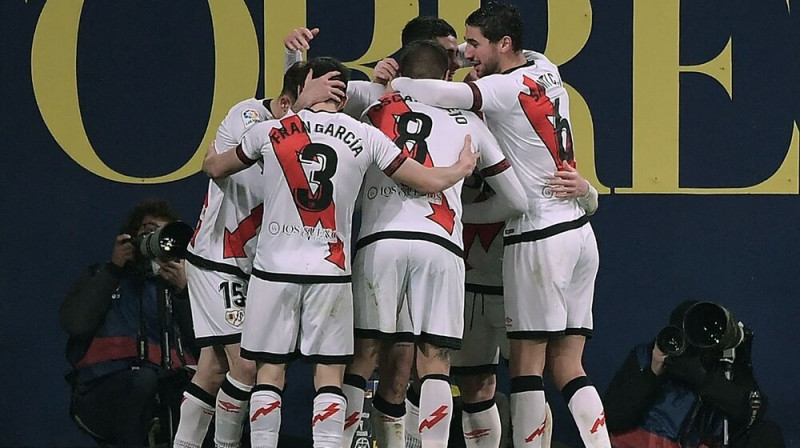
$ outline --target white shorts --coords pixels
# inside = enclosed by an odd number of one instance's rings
[[[185,266],[196,344],[199,347],[234,344],[240,342],[245,314],[245,309],[248,281],[236,275],[198,267],[187,261]]]
[[[509,355],[509,344],[506,335],[504,305],[503,295],[497,295],[467,291],[465,296],[464,329],[464,335],[461,349],[451,354],[451,372],[457,375],[465,375],[485,373],[493,373],[499,361],[500,354],[507,359]]]
[[[289,362],[300,355],[315,363],[324,364],[345,364],[353,358],[353,300],[351,283],[318,283],[306,284],[266,281],[253,275],[250,279],[249,297],[247,310],[249,318],[245,324],[242,336],[241,351],[243,358],[277,364]]]
[[[591,337],[593,328],[592,309],[595,280],[599,264],[597,243],[591,225],[587,223],[579,228],[570,230],[536,241],[518,243],[505,246],[503,264],[506,327],[509,339],[540,339],[564,335],[580,335]]]
[[[373,339],[392,339],[396,333],[407,334],[410,329],[416,343],[427,343],[439,347],[459,349],[463,332],[464,261],[462,257],[435,243],[416,240],[381,239],[358,249],[353,264],[353,284],[355,319],[355,332],[358,338]],[[402,316],[407,308],[407,317]]]

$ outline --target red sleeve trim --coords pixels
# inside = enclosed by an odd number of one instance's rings
[[[391,177],[408,158],[408,157],[400,153],[383,171],[387,176]]]
[[[506,160],[508,159],[504,159],[499,162],[489,167],[485,168],[480,171],[481,177],[485,178],[497,175],[503,172],[509,168],[511,164]]]
[[[235,148],[237,158],[243,163],[246,165],[250,166],[256,163],[257,160],[253,160],[248,157],[244,152],[242,148],[241,144]]]
[[[482,95],[479,88],[475,83],[470,81],[466,84],[471,88],[473,96],[473,102],[472,106],[470,110],[474,112],[479,112],[483,105]]]

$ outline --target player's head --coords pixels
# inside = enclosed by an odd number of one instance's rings
[[[516,54],[522,49],[523,23],[519,12],[515,6],[503,3],[490,2],[473,12],[467,17],[465,39],[467,43],[465,57],[472,62],[479,77],[500,72],[501,58]]]
[[[413,19],[406,24],[402,31],[401,40],[404,52],[407,45],[413,42],[424,40],[432,40],[437,42],[447,51],[449,58],[449,63],[450,77],[460,66],[457,54],[457,49],[458,45],[456,32],[452,26],[447,22],[440,18],[432,16],[420,16]]]
[[[301,72],[304,80],[308,75],[309,71],[312,71],[312,79],[315,79],[326,74],[335,71],[340,73],[330,78],[331,80],[335,80],[343,82],[345,91],[350,78],[350,71],[346,66],[336,59],[329,57],[317,57],[306,62]],[[337,108],[342,109],[346,101],[345,92],[343,92],[344,101],[337,102]]]
[[[280,95],[276,98],[277,106],[272,108],[272,112],[275,118],[282,118],[285,114],[294,104],[297,100],[300,88],[303,86],[305,77],[308,71],[304,68],[306,64],[304,61],[297,61],[288,68],[283,77],[283,86]]]
[[[447,53],[442,46],[435,42],[430,40],[413,41],[405,46],[399,63],[401,75],[416,79],[446,79],[449,72],[449,58]]]

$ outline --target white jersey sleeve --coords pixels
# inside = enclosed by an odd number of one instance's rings
[[[358,120],[371,104],[380,98],[384,94],[386,87],[378,83],[363,81],[349,81],[347,87],[347,102],[343,110],[344,113]]]
[[[365,149],[370,151],[370,161],[388,176],[392,175],[405,159],[400,150],[394,142],[376,128],[370,126],[365,123],[361,123],[365,130]]]
[[[249,99],[239,103],[232,107],[218,128],[215,141],[217,152],[223,152],[235,148],[241,141],[245,133],[257,123],[267,120],[272,119],[272,117],[268,110],[264,105],[263,100]]]
[[[238,155],[241,160],[246,163],[253,163],[263,159],[263,148],[270,144],[270,131],[275,127],[279,127],[281,123],[277,120],[270,120],[254,126],[252,130],[244,135],[241,142],[241,150]]]
[[[465,109],[472,109],[474,95],[472,89],[468,83],[452,82],[443,80],[427,79],[412,79],[404,77],[399,77],[391,81],[391,86],[402,95],[411,97],[426,104],[438,107],[446,108]]]

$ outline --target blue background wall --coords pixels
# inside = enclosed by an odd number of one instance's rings
[[[678,99],[679,133],[671,137],[679,146],[678,177],[682,188],[745,188],[769,178],[786,157],[790,169],[778,194],[719,194],[642,193],[637,183],[658,166],[636,167],[636,137],[662,131],[658,125],[643,126],[635,120],[637,98],[662,98],[666,93],[636,90],[635,71],[649,68],[634,60],[635,46],[647,42],[633,25],[637,13],[661,2],[568,0],[591,19],[591,35],[575,57],[561,65],[563,79],[581,93],[591,111],[593,128],[572,120],[576,134],[593,137],[595,180],[607,188],[593,223],[602,254],[595,304],[595,337],[587,347],[586,367],[602,391],[632,344],[654,337],[673,305],[686,298],[710,299],[727,305],[755,331],[755,371],[771,403],[770,415],[781,424],[790,446],[800,447],[800,389],[797,384],[800,307],[800,251],[797,140],[790,145],[794,123],[800,122],[799,1],[776,0],[732,0],[682,1],[680,6],[679,64],[694,65],[713,59],[732,37],[732,98],[710,75],[680,73],[678,89],[666,96]],[[3,0],[0,4],[0,82],[3,215],[0,230],[0,287],[4,292],[0,307],[0,406],[7,411],[0,427],[0,447],[62,447],[91,445],[67,418],[68,391],[62,376],[68,368],[62,351],[67,340],[58,327],[58,306],[71,282],[87,264],[108,259],[117,227],[132,204],[145,197],[169,198],[191,224],[198,216],[206,181],[195,161],[189,168],[190,175],[161,184],[148,179],[179,170],[199,148],[205,149],[204,131],[218,124],[209,118],[215,91],[215,37],[211,9],[242,3],[238,0],[201,2],[186,0],[164,2],[59,0],[58,4],[81,8],[80,22],[63,26],[77,29],[77,91],[86,135],[100,159],[111,168],[140,181],[113,181],[81,166],[67,154],[51,117],[58,116],[62,99],[34,92],[32,53],[35,32],[58,44],[58,29],[36,29],[43,10],[55,6],[55,0]],[[244,1],[254,29],[242,30],[257,37],[259,81],[267,77],[263,68],[280,66],[280,53],[274,52],[276,38],[297,25],[320,26],[322,32],[308,55],[330,55],[350,61],[362,56],[373,43],[394,51],[397,38],[375,31],[376,10],[372,0],[284,2]],[[545,0],[517,1],[526,21],[525,47],[542,52],[548,47],[550,5]],[[393,5],[376,0],[381,7],[406,11],[406,3],[426,16],[459,9],[464,2],[423,0]],[[556,437],[579,446],[561,400],[554,396]],[[243,94],[220,106],[223,110],[241,98],[274,94],[279,87],[258,82],[237,87]],[[305,21],[270,26],[271,13],[283,10],[305,17]],[[36,75],[54,82],[75,75],[67,70]],[[576,137],[576,156],[583,161],[581,141]],[[308,369],[299,368],[295,378],[308,378]],[[306,428],[296,423],[287,430],[301,432]],[[463,22],[452,22],[460,34]]]

